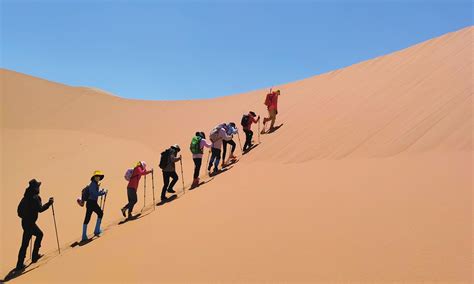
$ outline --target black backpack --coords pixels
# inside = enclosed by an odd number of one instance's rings
[[[244,114],[242,117],[241,122],[241,126],[246,127],[247,127],[249,122],[249,118],[250,118],[248,114]]]
[[[162,169],[166,168],[166,166],[168,166],[171,160],[171,149],[167,149],[161,153],[161,156],[159,166]]]
[[[26,217],[27,213],[27,200],[23,197],[20,202],[17,208],[17,211],[18,217],[22,218],[22,219]]]
[[[89,189],[89,185],[87,185],[83,190],[82,188],[81,195],[81,199],[84,203],[85,202],[89,199],[90,193]]]

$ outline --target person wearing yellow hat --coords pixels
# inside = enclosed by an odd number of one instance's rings
[[[98,200],[99,196],[106,195],[108,190],[104,189],[100,190],[100,181],[102,181],[104,177],[103,171],[96,170],[90,179],[91,181],[88,187],[88,191],[86,191],[86,213],[83,225],[82,241],[88,241],[87,232],[87,227],[90,220],[93,212],[97,213],[97,220],[94,232],[94,235],[99,236],[102,232],[100,227],[103,216],[103,212],[98,204]]]

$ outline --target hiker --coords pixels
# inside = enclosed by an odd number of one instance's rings
[[[206,139],[204,132],[196,132],[195,135],[192,140],[190,145],[190,149],[193,155],[193,159],[195,167],[194,169],[193,182],[191,186],[191,188],[197,187],[199,185],[200,181],[199,176],[200,170],[202,163],[202,159],[204,151],[204,147],[211,148],[212,144],[212,143],[207,140]]]
[[[29,243],[32,236],[36,237],[34,244],[32,258],[33,263],[37,262],[43,255],[38,253],[41,246],[41,242],[43,237],[43,233],[36,223],[39,213],[48,209],[54,202],[53,197],[50,197],[48,202],[43,205],[41,201],[41,197],[39,196],[41,183],[35,179],[29,180],[29,185],[26,189],[23,197],[18,206],[17,211],[18,215],[22,220],[23,235],[22,239],[22,243],[19,251],[16,269],[18,271],[25,269],[24,261]]]
[[[94,235],[98,236],[103,232],[100,228],[101,223],[103,215],[103,212],[97,202],[99,197],[107,194],[107,190],[105,189],[100,190],[100,181],[102,181],[105,175],[100,171],[95,171],[90,179],[91,181],[88,187],[85,189],[82,200],[86,200],[86,213],[83,225],[82,237],[81,241],[88,241],[87,232],[87,227],[90,220],[93,212],[97,213],[97,219],[95,228]]]
[[[128,218],[133,218],[132,213],[134,205],[136,204],[138,200],[137,195],[137,191],[139,183],[141,176],[147,175],[153,172],[153,169],[146,171],[146,163],[143,161],[139,161],[136,165],[130,178],[129,182],[127,186],[128,204],[125,205],[121,210],[123,216],[126,217],[126,212],[128,208]]]
[[[216,174],[218,171],[218,167],[221,155],[221,149],[223,142],[221,141],[225,140],[228,141],[232,139],[232,136],[229,136],[226,131],[226,125],[227,124],[223,123],[218,125],[212,130],[210,135],[210,139],[212,143],[211,154],[212,152],[211,157],[208,166],[208,172],[210,176],[211,174],[211,170],[213,163],[214,165],[214,169],[212,173],[212,174]]]
[[[242,116],[241,124],[246,135],[246,140],[243,149],[244,152],[248,150],[253,146],[252,141],[253,136],[253,132],[251,129],[251,125],[254,123],[258,123],[260,119],[259,115],[257,119],[255,119],[256,115],[254,111],[249,111],[249,113]]]
[[[269,115],[267,119],[266,116],[263,120],[263,128],[261,134],[265,133],[266,123],[271,120],[271,126],[270,124],[269,132],[273,131],[274,129],[274,125],[276,118],[277,113],[278,115],[278,110],[277,106],[278,102],[278,98],[280,95],[280,90],[276,90],[278,91],[267,93],[266,99],[264,103],[267,107]]]
[[[176,172],[175,167],[175,163],[182,159],[181,155],[178,156],[180,149],[179,145],[175,144],[168,149],[161,153],[160,168],[162,168],[163,180],[163,186],[161,194],[161,202],[167,201],[166,193],[177,193],[173,188],[179,178]],[[170,178],[173,180],[170,182]]]
[[[225,125],[227,126],[225,127],[227,135],[231,136],[232,138],[229,140],[223,140],[223,148],[222,161],[222,165],[220,166],[224,167],[226,165],[225,158],[227,150],[227,145],[231,145],[231,155],[230,153],[228,162],[235,161],[236,159],[236,155],[235,157],[234,152],[236,147],[236,143],[233,141],[233,135],[237,134],[238,131],[234,122],[231,122]]]

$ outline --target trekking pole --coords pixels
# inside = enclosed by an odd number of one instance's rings
[[[105,208],[106,199],[107,197],[107,193],[105,193],[103,200],[103,208],[101,205],[102,212],[104,212]]]
[[[144,177],[144,203],[143,208],[145,208],[146,202],[146,174]]]
[[[260,140],[260,119],[258,122],[258,143],[260,144],[261,143]]]
[[[210,166],[208,166],[211,153],[211,150],[209,150],[206,164],[205,167],[206,165],[206,170],[208,167]]]
[[[32,244],[33,246],[32,237],[30,240],[30,245],[29,249],[30,255],[30,259],[32,259]]]
[[[183,190],[183,194],[185,194],[184,179],[183,168],[182,161],[182,157],[180,160],[181,170],[182,180]]]
[[[243,154],[243,149],[241,143],[239,132],[238,130],[237,133],[240,149],[242,154]]]
[[[58,233],[57,228],[55,214],[54,208],[54,204],[50,204],[52,205],[52,211],[53,217],[55,228],[57,243],[59,254],[61,253],[59,243]]]
[[[155,205],[156,205],[155,201],[155,197],[154,182],[154,171],[152,171],[152,183],[153,199],[153,210],[155,210]]]

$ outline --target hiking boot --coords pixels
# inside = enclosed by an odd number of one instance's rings
[[[126,211],[127,209],[126,208],[122,208],[121,210],[123,217],[126,217]]]
[[[32,263],[36,263],[36,262],[45,255],[42,254],[36,254],[38,255],[33,255],[32,259]]]
[[[199,178],[195,178],[197,179],[194,179],[192,184],[191,187],[192,188],[194,188],[198,186],[199,182]]]
[[[162,202],[166,202],[168,199],[166,196],[162,196],[161,199]]]
[[[170,188],[166,191],[169,193],[176,193],[176,191],[171,188]]]
[[[103,232],[101,228],[100,229],[101,221],[103,219],[99,218],[98,217],[95,228],[94,233],[95,236],[101,236],[99,235],[103,233],[101,232]]]
[[[26,266],[26,265],[22,263],[23,264],[17,264],[16,268],[15,266],[15,271],[21,271],[25,270]]]

